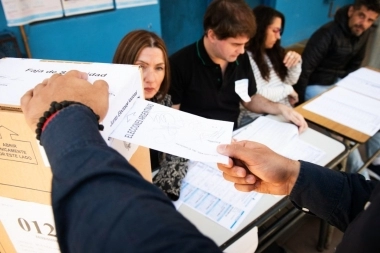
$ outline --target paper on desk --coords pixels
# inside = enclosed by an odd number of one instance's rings
[[[216,149],[219,144],[230,144],[232,136],[233,123],[231,122],[207,119],[148,101],[142,99],[138,99],[116,130],[111,135],[111,137],[143,146],[167,153],[197,161],[228,163],[228,157],[218,154]]]
[[[375,71],[367,68],[361,68],[351,73],[336,84],[339,86],[348,89],[375,99],[380,100],[380,72]]]
[[[16,200],[8,198],[0,197],[0,219],[13,245],[18,253],[28,252],[51,253],[55,252],[58,253],[60,252],[57,240],[52,208],[51,206]]]
[[[291,159],[302,160],[315,163],[321,159],[325,154],[325,152],[314,146],[301,140],[299,137],[297,126],[290,123],[281,122],[265,117],[259,117],[247,126],[241,131],[238,134],[234,135],[234,139],[239,140],[248,140],[258,142],[265,145],[274,151]]]
[[[380,128],[380,101],[357,93],[341,87],[336,87],[331,89],[304,106],[303,108],[339,123],[353,129],[371,136],[375,134]]]
[[[226,228],[234,232],[236,229],[246,216],[256,205],[262,196],[262,194],[255,192],[241,192],[235,189],[233,183],[229,182],[224,179],[221,171],[217,168],[215,163],[205,163],[190,161],[188,171],[182,183],[179,202],[184,204],[202,214]]]

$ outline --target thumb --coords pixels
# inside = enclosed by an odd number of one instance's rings
[[[241,161],[246,162],[249,157],[250,149],[244,146],[247,144],[246,141],[242,141],[244,142],[234,142],[231,144],[222,144],[217,147],[217,152],[223,155],[229,156],[229,157],[241,160]]]

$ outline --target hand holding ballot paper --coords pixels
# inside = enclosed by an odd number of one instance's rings
[[[94,63],[81,63],[48,61],[33,59],[19,59],[8,58],[0,60],[0,97],[6,104],[17,105],[20,97],[29,89],[21,101],[22,109],[31,128],[34,132],[39,119],[49,108],[51,101],[61,102],[65,100],[80,102],[90,107],[94,112],[100,116],[100,121],[104,125],[103,138],[110,144],[109,137],[125,141],[197,161],[210,162],[227,162],[227,157],[221,155],[216,152],[217,145],[231,143],[233,123],[207,119],[162,106],[142,99],[141,76],[138,66]],[[76,68],[80,71],[69,71]],[[19,66],[17,68],[9,67],[15,65]],[[13,94],[8,97],[3,94]]]

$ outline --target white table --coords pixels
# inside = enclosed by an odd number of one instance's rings
[[[265,195],[260,200],[253,210],[247,216],[242,223],[236,230],[236,232],[232,232],[185,205],[182,205],[178,210],[188,219],[205,235],[214,240],[216,244],[220,246],[223,250],[232,245],[239,248],[239,244],[244,248],[252,239],[252,237],[243,235],[248,234],[253,227],[257,226],[259,227],[266,222],[269,218],[278,213],[279,210],[289,204],[287,197],[270,195]],[[334,167],[337,162],[346,157],[348,153],[345,145],[342,143],[334,139],[312,129],[308,128],[305,132],[300,135],[301,139],[317,147],[326,152],[326,155],[317,163],[322,166]],[[259,235],[259,247],[260,245],[260,233]],[[272,116],[269,117],[273,118],[280,119]]]

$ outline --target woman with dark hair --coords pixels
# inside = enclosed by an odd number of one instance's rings
[[[285,49],[280,44],[280,40],[284,29],[285,21],[284,15],[271,7],[263,6],[258,6],[252,10],[256,18],[257,30],[255,37],[251,38],[246,47],[255,78],[257,87],[257,93],[274,102],[278,102],[286,105],[291,106],[298,102],[298,94],[294,91],[293,86],[298,80],[301,73],[301,57],[298,53],[291,51],[285,53]],[[241,112],[239,116],[239,125],[242,125],[253,118],[257,117],[257,114],[248,111],[241,106]]]
[[[257,33],[248,43],[247,49],[256,80],[258,93],[270,100],[275,102],[279,102],[290,106],[298,102],[298,96],[292,86],[297,82],[301,72],[301,56],[297,53],[293,51],[285,52],[284,48],[280,45],[281,36],[284,30],[285,18],[283,14],[272,8],[265,6],[259,6],[253,9],[257,24]]]
[[[121,40],[116,51],[112,63],[141,65],[143,75],[143,80],[144,96],[147,100],[170,107],[172,106],[171,96],[167,94],[170,83],[170,79],[169,64],[167,50],[164,42],[159,36],[152,32],[144,30],[137,30],[129,33]],[[151,149],[150,154],[152,170],[159,168],[158,172],[153,179],[153,183],[163,190],[172,200],[177,200],[179,196],[181,181],[185,176],[188,168],[187,159],[159,152]]]

